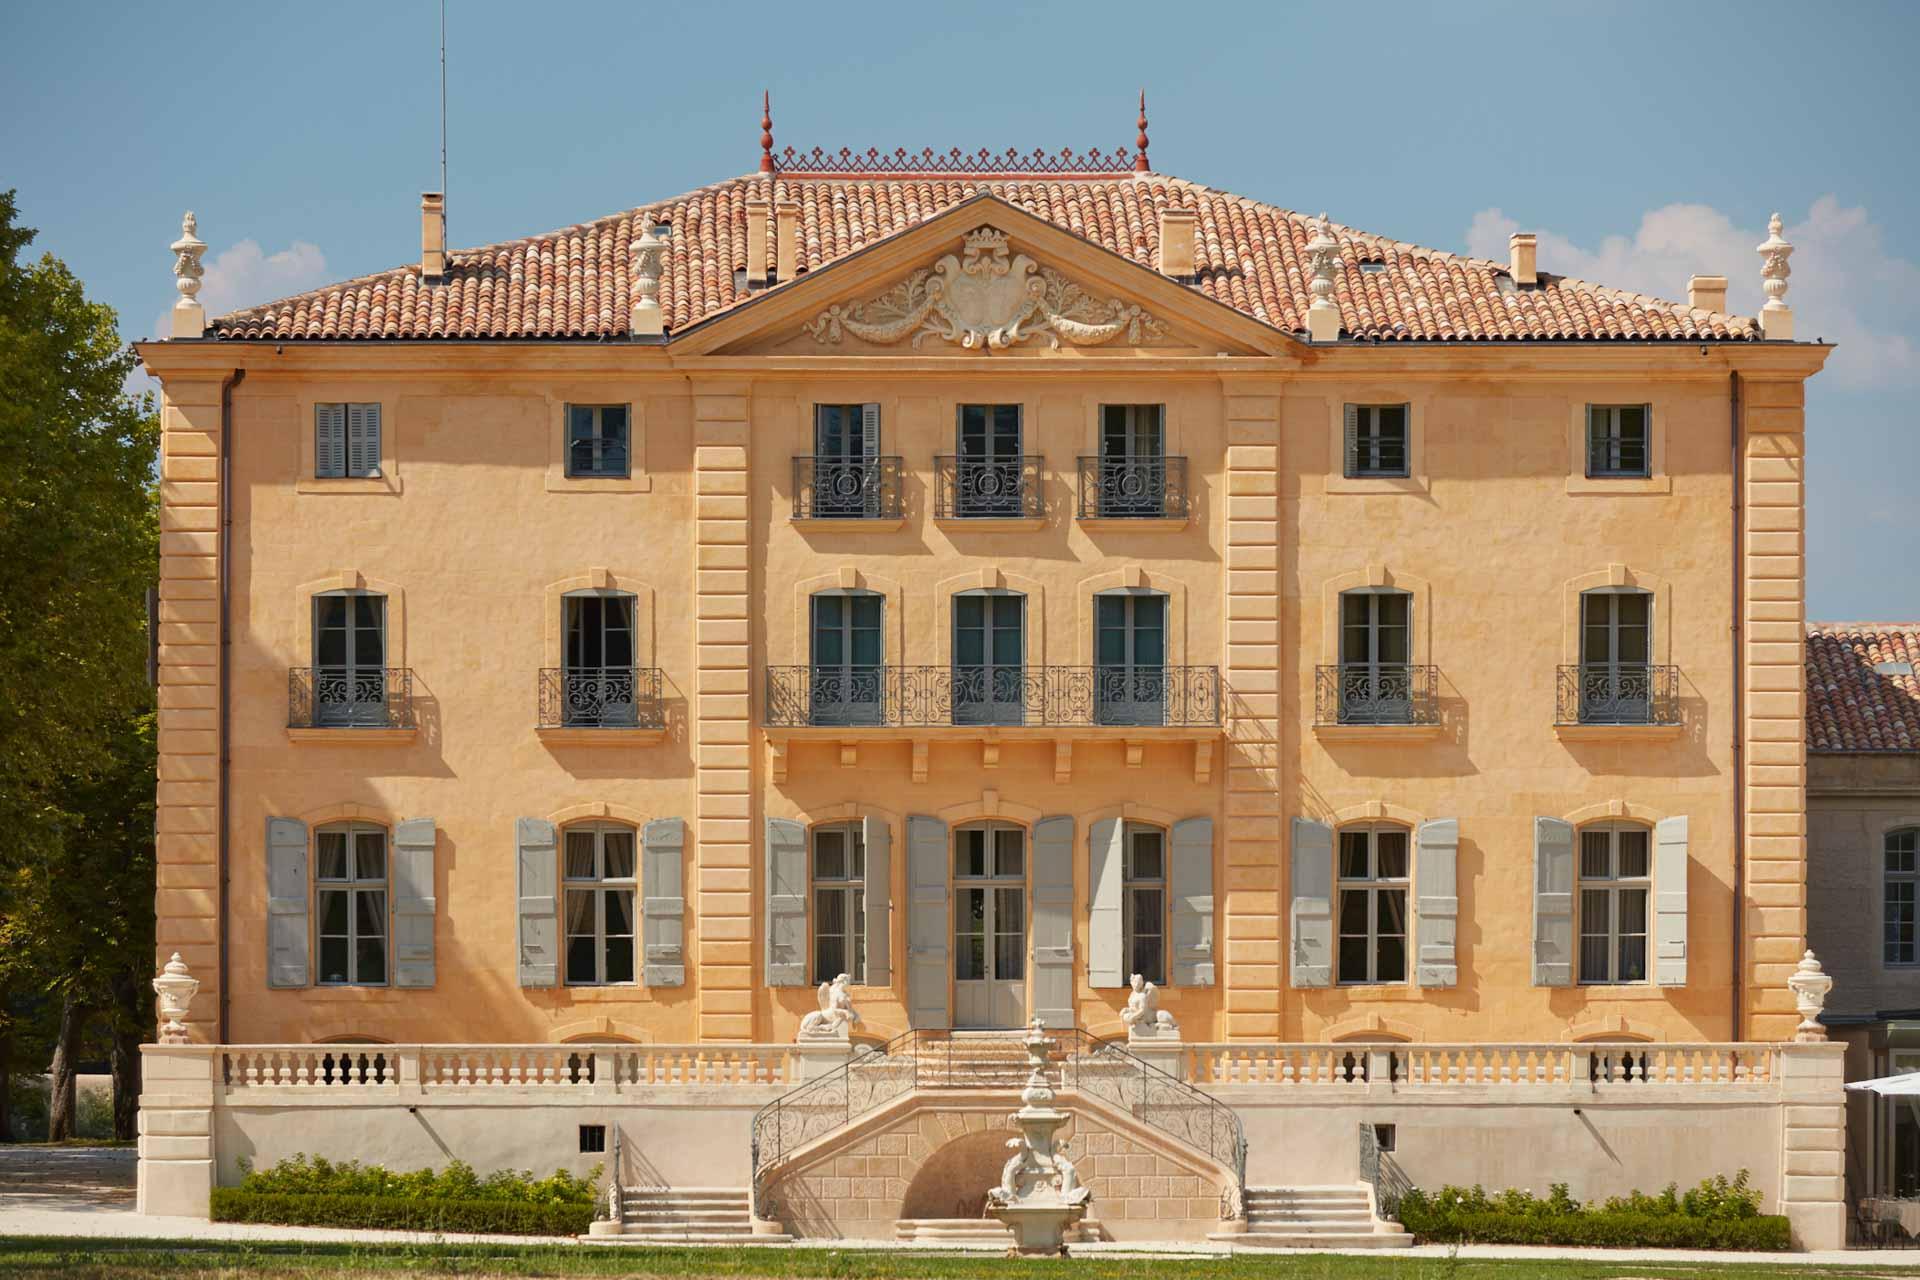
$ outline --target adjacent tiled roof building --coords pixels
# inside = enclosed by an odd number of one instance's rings
[[[1197,218],[1193,289],[1279,331],[1303,332],[1310,298],[1306,246],[1313,234],[1308,216],[1155,172],[1035,175],[985,173],[815,174],[776,172],[734,178],[670,199],[542,235],[449,253],[446,273],[426,280],[417,263],[308,292],[217,319],[209,335],[229,339],[607,339],[627,334],[632,242],[654,221],[671,225],[659,295],[669,335],[724,310],[747,295],[737,276],[747,266],[748,200],[798,204],[800,272],[817,270],[985,192],[1151,269],[1157,261],[1160,211],[1165,206],[1192,208]],[[1535,285],[1517,285],[1505,264],[1444,253],[1332,224],[1340,259],[1335,291],[1346,337],[1364,340],[1751,340],[1761,336],[1755,322],[1543,272]]]
[[[1807,729],[1809,750],[1836,752],[1900,751],[1920,752],[1920,639],[1920,622],[1912,623],[1811,623],[1807,639]]]

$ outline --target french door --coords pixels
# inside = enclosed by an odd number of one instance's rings
[[[954,723],[972,725],[1019,725],[1025,720],[1024,597],[1014,593],[958,594],[953,599],[952,678],[952,706]]]
[[[1027,943],[1025,831],[1017,826],[989,822],[960,827],[955,832],[955,914],[954,1027],[965,1029],[1021,1027],[1026,1021],[1026,973]]]
[[[1105,517],[1158,517],[1166,514],[1166,469],[1162,405],[1129,404],[1102,406],[1098,515]]]
[[[388,721],[385,660],[385,596],[347,592],[314,597],[314,639],[313,706],[316,724],[325,726],[385,725]]]
[[[566,726],[629,726],[636,723],[635,683],[634,598],[629,594],[567,596],[564,600],[566,645],[562,715]]]
[[[1645,723],[1651,719],[1652,684],[1651,657],[1651,594],[1643,591],[1592,591],[1582,594],[1582,629],[1580,683],[1580,720],[1584,723]]]
[[[817,725],[868,725],[881,723],[884,706],[884,668],[882,664],[882,626],[884,597],[874,593],[820,594],[812,598],[811,722]]]
[[[1410,594],[1402,591],[1350,591],[1341,595],[1342,623],[1340,646],[1340,719],[1342,723],[1403,724],[1412,720]]]
[[[1095,712],[1097,723],[1104,725],[1157,725],[1165,722],[1168,672],[1166,664],[1166,596],[1139,592],[1104,594],[1096,597],[1095,684]]]
[[[812,513],[821,517],[852,518],[878,516],[881,499],[879,456],[879,404],[860,404],[820,404],[815,410]]]
[[[1024,514],[1022,496],[1023,479],[1021,405],[963,405],[959,407],[955,502],[956,515],[967,517],[1017,517]]]

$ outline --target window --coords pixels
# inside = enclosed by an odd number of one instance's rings
[[[573,593],[564,598],[565,667],[562,673],[562,724],[569,726],[630,726],[637,723],[634,629],[634,596],[624,593]]]
[[[1587,478],[1645,478],[1651,474],[1651,456],[1649,426],[1650,409],[1645,405],[1625,405],[1615,406],[1588,405]]]
[[[1389,826],[1365,826],[1342,829],[1339,836],[1338,982],[1351,985],[1405,982],[1407,971],[1407,922],[1409,843],[1407,829]]]
[[[1131,590],[1105,593],[1096,597],[1095,676],[1096,722],[1105,725],[1151,725],[1164,723],[1167,692],[1166,638],[1167,626],[1166,595]]]
[[[602,1124],[584,1124],[579,1126],[579,1151],[583,1154],[597,1154],[606,1152],[606,1126]]]
[[[1580,961],[1579,981],[1584,984],[1617,984],[1646,982],[1650,851],[1650,833],[1646,828],[1609,824],[1583,829],[1580,834],[1579,899]]]
[[[1915,964],[1916,884],[1920,882],[1920,829],[1905,828],[1887,833],[1884,839],[1885,876],[1884,883],[1884,962],[1890,965]]]
[[[564,835],[564,881],[566,936],[566,981],[568,985],[631,984],[635,978],[635,948],[634,909],[637,885],[635,833],[632,828],[610,823],[588,823],[566,828]]]
[[[812,839],[814,982],[828,982],[844,972],[855,984],[865,984],[866,934],[864,887],[866,870],[863,828],[859,822],[814,827]]]
[[[350,822],[318,829],[315,883],[318,918],[318,979],[321,985],[386,985],[387,979],[388,928],[387,837],[384,828]]]
[[[1005,983],[1024,981],[1026,954],[1024,828],[1001,823],[985,822],[959,827],[955,833],[955,881],[955,914],[956,950],[954,976],[960,982],[995,981]]]
[[[811,515],[818,518],[872,518],[880,515],[883,505],[883,469],[880,464],[880,406],[876,403],[857,404],[820,404],[815,406],[815,434],[811,476]]]
[[[315,475],[320,478],[375,477],[380,475],[381,447],[381,406],[377,403],[317,403],[315,407]]]
[[[1166,984],[1165,950],[1166,892],[1166,835],[1160,828],[1129,822],[1124,835],[1123,879],[1123,936],[1127,939],[1129,974],[1138,973],[1148,982]]]
[[[1405,477],[1409,475],[1409,405],[1349,405],[1345,409],[1345,447],[1344,474],[1346,478]]]
[[[566,474],[570,477],[603,477],[624,478],[629,475],[629,408],[624,405],[569,405],[567,409],[568,441]]]
[[[388,722],[385,652],[386,597],[363,592],[337,592],[314,596],[312,698],[313,724],[324,727],[385,726]]]
[[[1649,723],[1652,714],[1653,674],[1651,667],[1651,593],[1645,591],[1601,589],[1581,594],[1582,625],[1579,682],[1579,723]]]
[[[1340,723],[1367,724],[1403,724],[1413,722],[1413,674],[1411,668],[1411,593],[1398,590],[1360,589],[1341,593],[1339,713]]]
[[[1019,404],[975,405],[958,406],[957,455],[951,513],[961,517],[1019,517],[1026,514],[1023,502],[1025,471],[1022,456],[1022,412]]]
[[[883,709],[882,688],[884,681],[882,630],[884,597],[872,592],[819,593],[812,598],[811,718],[813,724],[880,724]]]
[[[1024,595],[1002,591],[980,591],[953,596],[952,679],[952,708],[955,724],[1019,725],[1024,722],[1026,702],[1024,651]]]
[[[1090,512],[1104,518],[1161,517],[1167,514],[1167,460],[1165,454],[1164,407],[1156,404],[1111,404],[1101,406],[1100,452],[1094,478],[1097,499]]]

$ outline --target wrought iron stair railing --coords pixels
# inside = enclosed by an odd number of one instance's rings
[[[997,1088],[1015,1094],[1027,1077],[1023,1051],[995,1058],[989,1045],[1019,1051],[1025,1032],[957,1036],[945,1030],[918,1029],[901,1034],[882,1045],[858,1050],[848,1063],[781,1096],[755,1113],[751,1136],[752,1194],[755,1217],[770,1218],[774,1210],[766,1194],[768,1175],[798,1151],[917,1090]],[[1217,1098],[1134,1055],[1119,1044],[1076,1029],[1046,1031],[1054,1043],[1049,1082],[1059,1089],[1095,1098],[1231,1171],[1232,1180],[1223,1197],[1222,1218],[1237,1219],[1243,1215],[1247,1145],[1238,1113]]]

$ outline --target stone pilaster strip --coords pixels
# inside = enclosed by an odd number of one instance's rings
[[[1782,1156],[1778,1211],[1789,1219],[1795,1247],[1810,1250],[1844,1249],[1846,1228],[1845,1172],[1846,1108],[1844,1086],[1844,1045],[1836,1043],[1783,1045],[1779,1056],[1782,1124]]]

